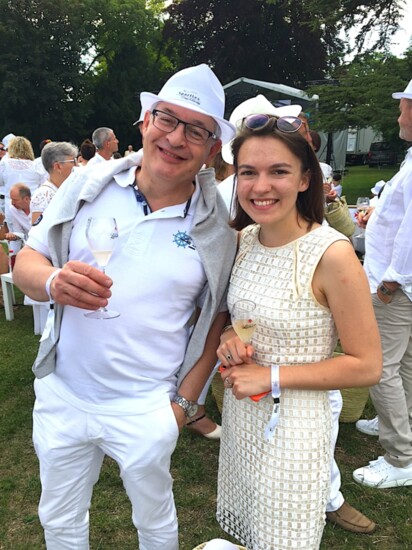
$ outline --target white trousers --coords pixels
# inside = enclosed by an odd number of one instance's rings
[[[179,433],[174,414],[171,406],[144,414],[123,416],[96,415],[83,412],[59,398],[40,380],[35,380],[36,399],[33,415],[33,442],[39,459],[42,491],[39,507],[39,517],[45,532],[47,550],[89,550],[89,511],[93,488],[98,479],[105,453],[118,463],[125,490],[132,504],[132,520],[138,532],[140,550],[178,550],[178,525],[172,490],[173,481],[170,472],[170,461]]]
[[[342,505],[344,501],[344,498],[340,490],[341,484],[341,477],[339,469],[334,457],[335,450],[339,429],[339,418],[343,404],[341,392],[337,390],[328,391],[328,395],[332,413],[332,446],[331,479],[330,493],[329,500],[326,507],[326,512],[332,512],[338,510]]]

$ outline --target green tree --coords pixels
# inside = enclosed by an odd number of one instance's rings
[[[341,31],[348,33],[350,31],[354,37],[353,44],[346,40],[346,51],[362,55],[380,50],[387,51],[390,40],[393,35],[398,29],[398,23],[406,5],[405,0],[305,0],[308,9],[316,13],[316,17],[309,22],[310,26],[314,29],[325,27],[333,27],[338,35]],[[267,0],[270,2],[278,0]]]
[[[167,9],[168,16],[164,28],[167,55],[176,60],[176,64],[183,66],[205,62],[212,66],[223,82],[228,82],[241,76],[286,84],[299,87],[309,78],[322,78],[331,64],[338,64],[342,50],[342,44],[334,30],[325,26],[314,29],[309,27],[309,22],[318,15],[307,9],[306,2],[299,0],[270,2],[266,0],[183,0],[174,2]]]
[[[402,144],[398,137],[399,128],[396,122],[400,103],[392,99],[392,92],[403,90],[411,78],[412,70],[412,49],[409,49],[404,58],[381,54],[368,54],[358,58],[351,63],[341,67],[335,71],[333,80],[323,85],[311,87],[308,92],[318,94],[320,98],[316,118],[316,127],[328,132],[345,129],[349,127],[358,128],[372,127],[376,131],[381,133],[384,139],[391,142],[394,147],[401,148]]]
[[[145,0],[70,0],[0,0],[0,99],[2,107],[0,114],[0,131],[26,135],[36,144],[42,138],[81,140],[90,135],[95,126],[111,125],[127,143],[137,132],[131,125],[139,113],[138,91],[158,86],[164,72],[168,70],[167,60],[158,53],[162,19],[158,16],[164,3],[159,0],[152,0],[146,5]]]
[[[39,1],[19,0],[12,1],[0,0],[1,21],[0,26],[0,100],[2,107],[0,115],[0,126],[4,132],[27,135],[36,141],[46,137],[58,139],[75,137],[84,116],[81,107],[83,98],[88,92],[88,83],[82,77],[84,62],[82,57],[87,50],[88,38],[88,29],[82,19],[89,20],[88,6],[80,0],[73,0],[70,4],[61,0],[43,0]]]

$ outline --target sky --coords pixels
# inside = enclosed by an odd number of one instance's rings
[[[412,28],[412,4],[409,0],[405,4],[404,14],[405,12],[404,18],[400,22],[400,29],[394,36],[392,40],[391,52],[398,57],[402,55],[408,47],[412,36],[411,30]]]

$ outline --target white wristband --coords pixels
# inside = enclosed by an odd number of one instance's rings
[[[54,302],[54,301],[50,293],[50,290],[51,284],[54,279],[59,273],[61,270],[61,268],[59,268],[51,273],[45,284],[45,290],[49,298],[50,302]]]
[[[272,365],[271,368],[271,375],[272,397],[274,398],[279,398],[281,394],[279,375],[279,365]]]

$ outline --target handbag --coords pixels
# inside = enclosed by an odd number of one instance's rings
[[[348,207],[345,196],[341,196],[341,197],[330,203],[325,208],[325,217],[329,225],[336,230],[340,232],[347,237],[351,237],[355,230],[355,225]]]

